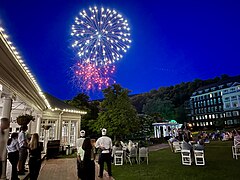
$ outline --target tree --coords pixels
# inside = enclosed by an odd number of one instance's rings
[[[67,100],[66,102],[71,105],[77,108],[87,111],[87,114],[82,117],[81,124],[81,129],[84,129],[87,133],[88,135],[93,134],[92,129],[92,125],[96,120],[98,116],[99,110],[98,105],[99,107],[99,103],[98,101],[94,101],[90,102],[89,100],[89,96],[83,93],[80,93],[71,100]]]
[[[154,118],[151,116],[143,114],[140,114],[138,115],[140,124],[140,129],[138,133],[137,134],[138,136],[143,137],[149,137],[153,134],[154,130],[154,129],[152,124],[156,122]]]
[[[162,118],[167,119],[175,119],[175,115],[174,106],[172,102],[172,101],[167,99],[163,100],[159,98],[155,99],[152,99],[148,100],[146,104],[143,107],[143,112],[146,114],[151,115],[157,113],[159,113]]]
[[[139,123],[136,110],[132,105],[128,96],[130,90],[124,89],[118,84],[115,84],[103,90],[103,91],[105,98],[101,104],[100,105],[101,110],[99,114],[98,119],[94,126],[95,131],[99,132],[101,128],[107,128],[108,133],[110,136],[114,136],[114,140],[117,137],[121,138],[125,136],[129,135],[139,130]]]
[[[77,108],[87,110],[89,106],[89,96],[83,93],[80,93],[71,100],[67,100],[66,102],[71,105]]]

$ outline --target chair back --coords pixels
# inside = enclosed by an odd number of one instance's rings
[[[233,144],[232,149],[233,158],[238,159],[238,156],[240,156],[240,135],[236,135],[238,136],[234,136],[234,140]]]
[[[175,153],[177,152],[181,152],[181,147],[178,141],[174,141],[176,142],[173,142],[173,149]]]
[[[114,154],[114,164],[117,165],[123,165],[123,150],[116,150]]]
[[[204,151],[202,150],[194,150],[194,154],[195,162],[196,165],[205,165]]]
[[[148,148],[144,147],[140,147],[142,148],[139,148],[139,157],[148,157]]]
[[[182,164],[185,165],[191,165],[192,161],[191,157],[191,153],[190,150],[181,150]]]
[[[138,148],[132,147],[130,150],[129,156],[132,157],[137,157],[137,149]]]
[[[239,136],[234,136],[234,146],[240,146],[240,136],[238,135]]]
[[[149,153],[148,148],[144,147],[140,147],[142,148],[139,148],[139,164],[143,161],[147,160],[146,161],[148,165],[148,153],[149,155],[148,151]]]

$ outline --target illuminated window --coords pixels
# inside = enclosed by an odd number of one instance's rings
[[[71,122],[70,137],[70,145],[73,145],[71,146],[75,145],[76,137],[76,129],[77,125],[76,124],[78,123],[74,122]]]
[[[231,108],[231,107],[230,103],[225,103],[225,108]]]
[[[67,121],[63,121],[62,128],[62,140],[61,138],[62,144],[68,145],[68,144],[69,140],[68,142],[69,132],[68,123],[70,122]]]
[[[223,93],[223,94],[227,94],[228,92],[228,90],[224,90]]]
[[[233,112],[233,116],[239,116],[239,111],[233,111],[232,114]]]
[[[221,98],[218,98],[218,103],[221,103]]]
[[[232,107],[236,108],[237,106],[238,108],[238,103],[239,102],[236,101],[232,102]]]
[[[234,124],[233,123],[233,121],[231,120],[227,120],[227,124],[230,125]]]

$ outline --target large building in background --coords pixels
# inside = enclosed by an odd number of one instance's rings
[[[234,77],[230,77],[225,80],[221,80],[217,83],[202,87],[198,89],[194,92],[190,98],[190,104],[189,102],[190,111],[189,118],[190,116],[189,122],[190,121],[189,125],[196,129],[207,127],[217,127],[240,126],[240,76],[236,76]]]

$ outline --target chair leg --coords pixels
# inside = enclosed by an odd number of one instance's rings
[[[128,159],[131,165],[132,165],[131,158],[129,156]]]

